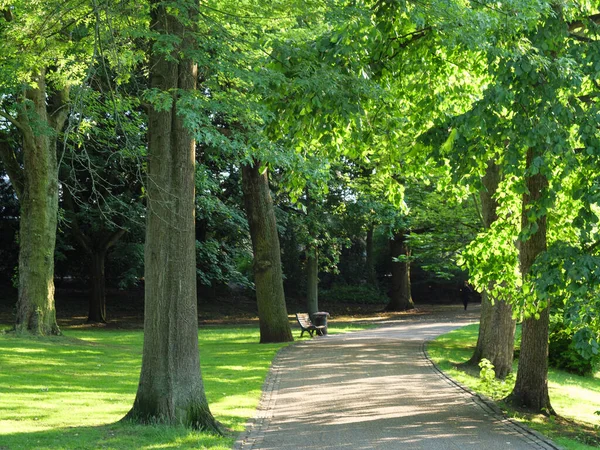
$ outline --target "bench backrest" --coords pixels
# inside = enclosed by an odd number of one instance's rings
[[[311,321],[308,313],[296,313],[296,316],[299,323],[303,328],[309,328],[313,326],[314,326]]]

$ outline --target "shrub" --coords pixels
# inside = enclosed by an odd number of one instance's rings
[[[583,357],[577,350],[573,339],[575,332],[564,325],[561,320],[553,319],[550,324],[549,343],[549,366],[583,376],[592,374],[594,371],[594,364],[595,362],[593,358],[588,359]]]
[[[480,378],[484,384],[490,384],[496,379],[496,374],[494,369],[494,365],[487,359],[483,358],[479,363],[480,371]]]
[[[331,289],[323,291],[319,293],[321,299],[325,301],[344,303],[367,304],[385,304],[389,301],[388,297],[384,295],[378,290],[368,285],[334,285]]]

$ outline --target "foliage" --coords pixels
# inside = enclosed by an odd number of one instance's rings
[[[600,307],[600,257],[594,254],[589,254],[581,244],[570,244],[563,242],[556,242],[540,259],[534,268],[536,274],[534,281],[537,294],[542,299],[551,299],[556,305],[557,315],[554,320],[554,326],[557,337],[556,344],[568,335],[572,336],[573,344],[567,346],[579,353],[584,360],[599,359],[600,324],[597,312]]]
[[[483,358],[478,365],[480,368],[480,373],[479,375],[483,383],[487,384],[489,385],[496,377],[496,375],[493,364],[487,359]]]
[[[197,273],[198,281],[206,286],[233,282],[250,287],[250,271],[246,270],[246,262],[252,256],[247,220],[240,206],[241,196],[238,185],[239,173],[233,169],[232,165],[213,159],[212,154],[205,149],[199,156],[205,163],[196,164],[196,239]]]
[[[18,264],[18,245],[17,241],[18,235],[18,220],[19,210],[18,203],[13,190],[4,173],[0,161],[0,275],[3,279],[8,280],[13,276]]]
[[[139,237],[128,234],[114,245],[109,252],[108,258],[110,262],[106,268],[107,283],[112,286],[116,286],[120,289],[128,289],[138,285],[144,274],[144,269],[143,265],[144,259],[144,244],[139,242]]]
[[[570,421],[553,421],[547,420],[540,422],[540,416],[524,416],[517,412],[509,409],[506,404],[501,405],[508,415],[516,418],[527,425],[548,436],[565,448],[571,450],[590,450],[600,444],[594,427],[598,422],[595,412],[600,401],[600,373],[596,373],[593,377],[582,377],[558,370],[553,369],[549,371],[549,387],[553,402],[553,406],[559,415]],[[515,379],[514,375],[504,380],[505,386],[498,385],[498,380],[490,386],[486,386],[479,377],[478,371],[472,372],[462,370],[460,364],[470,359],[477,340],[478,332],[478,324],[473,324],[440,336],[428,344],[427,351],[434,362],[447,374],[477,393],[481,393],[497,401],[501,401],[512,389]]]
[[[325,301],[344,303],[369,304],[383,304],[387,303],[389,299],[378,290],[370,285],[347,285],[337,284],[330,289],[321,291],[320,295],[321,299]]]
[[[590,128],[590,120],[597,120],[598,106],[596,99],[598,92],[597,67],[600,56],[597,43],[597,5],[592,2],[514,2],[522,14],[516,21],[489,21],[479,29],[487,44],[484,48],[487,74],[480,95],[466,112],[439,121],[428,133],[429,138],[436,133],[445,136],[436,143],[436,159],[448,158],[456,180],[476,191],[482,187],[479,181],[489,160],[501,166],[502,181],[495,197],[499,204],[499,218],[490,229],[480,234],[463,255],[463,260],[477,289],[489,289],[494,297],[513,302],[515,314],[536,318],[548,304],[557,303],[564,312],[563,319],[567,327],[574,331],[575,345],[581,354],[588,357],[598,352],[599,327],[596,318],[598,293],[597,270],[598,197],[597,193],[598,129]],[[518,262],[518,247],[536,232],[540,218],[548,218],[548,251],[541,254],[529,277],[522,274]],[[527,194],[526,179],[538,174],[550,181],[539,202],[522,207],[523,194]],[[525,154],[531,148],[537,156],[528,168],[525,164]],[[507,12],[504,4],[486,16],[491,19]],[[462,45],[473,48],[462,39]]]
[[[514,301],[516,314],[535,317],[549,302],[557,306],[565,332],[574,337],[569,347],[588,359],[599,354],[600,264],[598,253],[600,212],[598,67],[599,63],[597,3],[514,0],[491,6],[477,2],[439,1],[423,3],[367,0],[359,2],[285,0],[271,2],[212,0],[202,6],[197,46],[191,53],[199,68],[199,90],[182,94],[178,108],[198,140],[197,205],[197,272],[200,283],[250,282],[243,268],[250,253],[245,219],[240,209],[239,166],[257,157],[274,176],[288,284],[301,286],[301,254],[318,247],[324,271],[343,270],[346,281],[359,281],[365,230],[376,225],[379,237],[410,230],[411,261],[442,277],[453,273],[457,259],[469,272],[471,282],[479,289],[489,289],[494,298]],[[145,168],[145,103],[164,106],[172,100],[171,94],[148,89],[146,55],[149,41],[158,38],[157,46],[167,49],[175,45],[173,37],[157,37],[147,30],[148,4],[130,2],[104,3],[0,1],[0,6],[17,19],[0,19],[0,132],[2,140],[18,146],[12,121],[18,112],[20,93],[40,67],[47,67],[50,92],[69,85],[73,95],[73,112],[63,140],[63,185],[75,198],[75,214],[65,214],[61,227],[66,230],[76,219],[92,234],[124,227],[131,231],[142,227],[142,196],[138,185]],[[482,188],[480,179],[490,159],[501,165],[502,179],[497,195],[499,218],[489,230],[481,231],[477,215],[478,199],[469,197]],[[517,247],[535,231],[537,218],[549,217],[548,251],[540,257],[529,278],[521,277]],[[139,240],[133,237],[114,248],[108,274],[119,274],[122,287],[139,278],[142,250]],[[541,202],[521,211],[527,178],[541,172],[550,182]],[[322,295],[337,301],[382,301],[378,292],[337,286]],[[528,147],[540,153],[527,170],[523,161]],[[13,258],[2,258],[5,274],[15,266]],[[1,252],[15,244],[11,237]],[[73,267],[82,261],[67,257]]]
[[[585,358],[578,350],[576,343],[574,339],[575,332],[564,324],[561,316],[555,315],[551,318],[549,337],[549,366],[560,369],[583,376],[588,376],[593,374],[598,362],[600,358],[597,354],[592,357]]]
[[[479,363],[480,370],[479,375],[482,384],[487,392],[491,393],[490,395],[494,398],[503,398],[507,396],[513,388],[515,380],[515,376],[514,373],[510,373],[504,380],[496,379],[496,375],[494,366],[488,359],[484,358]]]

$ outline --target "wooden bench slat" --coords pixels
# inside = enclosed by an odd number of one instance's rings
[[[308,332],[311,337],[313,337],[315,331],[323,330],[327,327],[323,325],[315,326],[312,322],[308,313],[296,313],[296,317],[302,331],[300,337],[303,337],[304,332]]]

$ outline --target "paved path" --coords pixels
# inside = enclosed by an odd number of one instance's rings
[[[266,383],[258,414],[233,447],[240,450],[260,449],[267,450],[306,449],[422,449],[426,450],[459,449],[516,449],[558,449],[555,445],[521,426],[506,419],[486,402],[464,390],[443,376],[428,359],[424,350],[424,341],[478,319],[478,308],[465,314],[456,307],[426,317],[410,318],[372,330],[312,339],[287,347],[277,356]]]

